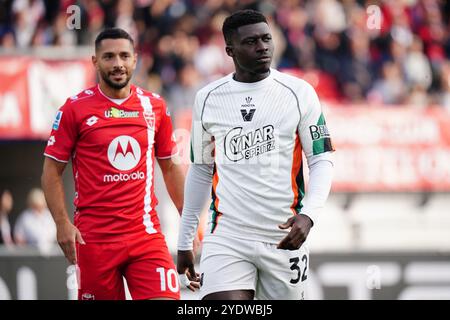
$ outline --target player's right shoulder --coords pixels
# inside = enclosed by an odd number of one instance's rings
[[[97,98],[99,94],[98,88],[95,85],[94,87],[88,88],[72,96],[68,97],[63,107],[66,108],[70,108],[75,106],[79,106],[80,104],[85,102]]]

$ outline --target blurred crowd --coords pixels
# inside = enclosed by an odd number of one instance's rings
[[[262,11],[269,19],[276,47],[273,66],[282,69],[296,70],[302,74],[312,73],[321,81],[328,83],[326,96],[344,103],[373,103],[389,105],[406,105],[422,108],[432,105],[440,105],[450,110],[450,3],[444,0],[315,0],[281,0],[263,1],[239,0],[62,0],[0,0],[0,42],[2,47],[27,48],[37,46],[50,46],[71,47],[92,44],[95,37],[104,27],[120,27],[128,31],[136,41],[140,56],[139,65],[135,75],[135,82],[150,90],[164,94],[173,109],[191,108],[196,90],[208,82],[232,71],[232,61],[225,53],[221,28],[224,17],[238,9],[250,8]],[[80,29],[71,30],[67,24],[68,18],[73,19],[73,4],[80,12]],[[322,87],[318,86],[320,96]]]
[[[11,223],[9,216],[14,206],[14,198],[12,194],[8,189],[0,190],[0,246],[5,246],[9,248],[28,246],[38,249],[42,253],[50,252],[56,244],[56,226],[48,209],[43,191],[39,188],[34,188],[29,191],[27,198],[26,209],[20,213],[14,224]]]

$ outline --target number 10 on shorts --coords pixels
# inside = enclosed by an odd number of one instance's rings
[[[168,289],[167,288],[171,291],[175,293],[179,291],[179,282],[177,274],[175,270],[174,269],[170,269],[166,271],[164,267],[160,267],[155,270],[160,274],[160,277],[161,291],[165,291]]]

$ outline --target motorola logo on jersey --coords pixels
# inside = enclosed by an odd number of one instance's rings
[[[237,127],[230,130],[225,137],[225,153],[228,159],[234,162],[244,159],[249,159],[275,149],[274,127],[271,125],[267,125],[244,134],[242,133],[243,129],[242,127]]]
[[[122,135],[112,140],[108,148],[108,158],[112,166],[117,169],[123,171],[127,171],[133,169],[138,163],[141,157],[141,150],[138,142],[133,137]]]

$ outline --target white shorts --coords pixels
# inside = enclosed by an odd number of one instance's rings
[[[239,290],[254,290],[256,299],[267,300],[300,300],[306,298],[306,286],[309,270],[309,251],[306,244],[302,245],[300,249],[291,251],[278,249],[276,244],[272,244],[250,240],[246,240],[220,235],[214,235],[207,238],[203,244],[200,265],[201,283],[200,298],[212,293],[224,291]]]

